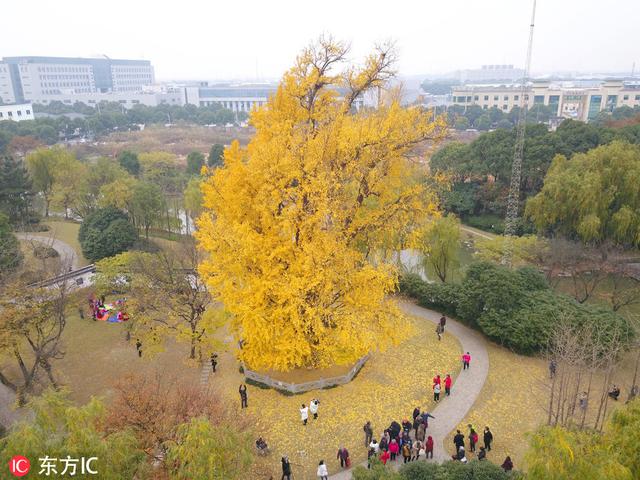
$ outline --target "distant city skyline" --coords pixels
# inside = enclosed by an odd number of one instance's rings
[[[297,54],[323,32],[352,44],[350,59],[358,63],[371,49],[374,43],[390,39],[396,43],[399,55],[398,70],[401,76],[432,75],[479,67],[484,64],[511,64],[518,69],[523,67],[532,1],[497,0],[436,2],[432,0],[390,2],[372,1],[364,8],[357,2],[326,1],[311,11],[303,4],[289,0],[275,2],[211,3],[183,0],[176,8],[150,2],[110,1],[108,8],[92,9],[79,0],[61,0],[57,2],[24,0],[5,4],[2,15],[6,20],[0,30],[0,57],[35,55],[77,57],[98,55],[151,60],[158,81],[185,80],[277,80],[293,63]],[[597,0],[564,0],[560,2],[539,0],[532,64],[532,73],[573,72],[631,73],[633,62],[640,70],[640,48],[635,40],[637,20],[640,16],[640,2],[629,0],[612,0],[605,4]]]

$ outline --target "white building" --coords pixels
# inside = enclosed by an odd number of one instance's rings
[[[28,103],[23,104],[0,105],[0,121],[4,121],[7,120],[11,121],[34,120],[34,116],[32,104]]]
[[[640,105],[640,83],[631,83],[620,81],[607,81],[595,86],[577,86],[569,83],[559,84],[535,81],[526,88],[524,100],[529,107],[540,104],[552,107],[556,117],[569,118],[585,121],[595,118],[600,111],[609,111],[622,106],[636,107]],[[520,104],[521,87],[517,85],[466,85],[452,88],[452,100],[454,105],[470,106],[477,105],[487,109],[495,107],[507,112]]]
[[[155,80],[153,68],[148,60],[111,59],[106,57],[92,58],[40,57],[27,56],[23,57],[5,57],[0,64],[0,95],[5,103],[11,102],[29,102],[46,104],[52,101],[59,101],[81,95],[115,93],[133,93],[142,91],[145,86],[153,84]]]

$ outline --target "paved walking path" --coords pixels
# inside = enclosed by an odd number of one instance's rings
[[[434,459],[439,462],[451,459],[443,443],[449,433],[456,428],[465,417],[478,397],[485,382],[489,369],[489,361],[484,339],[479,333],[455,321],[448,318],[446,325],[446,333],[454,335],[459,341],[464,352],[469,351],[472,357],[470,370],[461,371],[455,376],[450,397],[445,397],[443,391],[440,402],[431,413],[437,418],[430,421],[427,433],[434,438]],[[436,324],[439,320],[442,314],[418,306],[411,302],[403,300],[398,303],[402,309],[408,314],[422,318]],[[351,480],[351,473],[348,469],[330,476],[330,480]],[[399,460],[394,467],[398,467],[403,463]],[[366,462],[361,465],[366,467]]]
[[[26,241],[34,241],[51,247],[57,251],[60,256],[60,259],[63,264],[69,263],[72,270],[78,269],[78,259],[74,248],[70,245],[64,242],[46,235],[41,235],[28,232],[19,232],[15,234],[18,239]]]

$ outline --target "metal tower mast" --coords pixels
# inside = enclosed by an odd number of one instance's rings
[[[527,89],[530,73],[531,60],[536,7],[536,0],[534,0],[530,28],[525,67],[520,92],[518,117],[516,127],[516,137],[512,170],[505,223],[505,240],[501,264],[511,266],[513,247],[513,237],[516,232],[517,222],[519,210],[519,202],[522,164],[526,125],[526,117],[529,101],[529,96],[527,93]]]

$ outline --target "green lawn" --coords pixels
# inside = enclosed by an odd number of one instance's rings
[[[66,243],[73,247],[77,254],[78,264],[80,267],[88,265],[89,263],[83,255],[78,239],[78,234],[80,226],[80,223],[54,220],[49,220],[43,223],[49,226],[50,230],[48,233],[52,234],[54,238]]]

